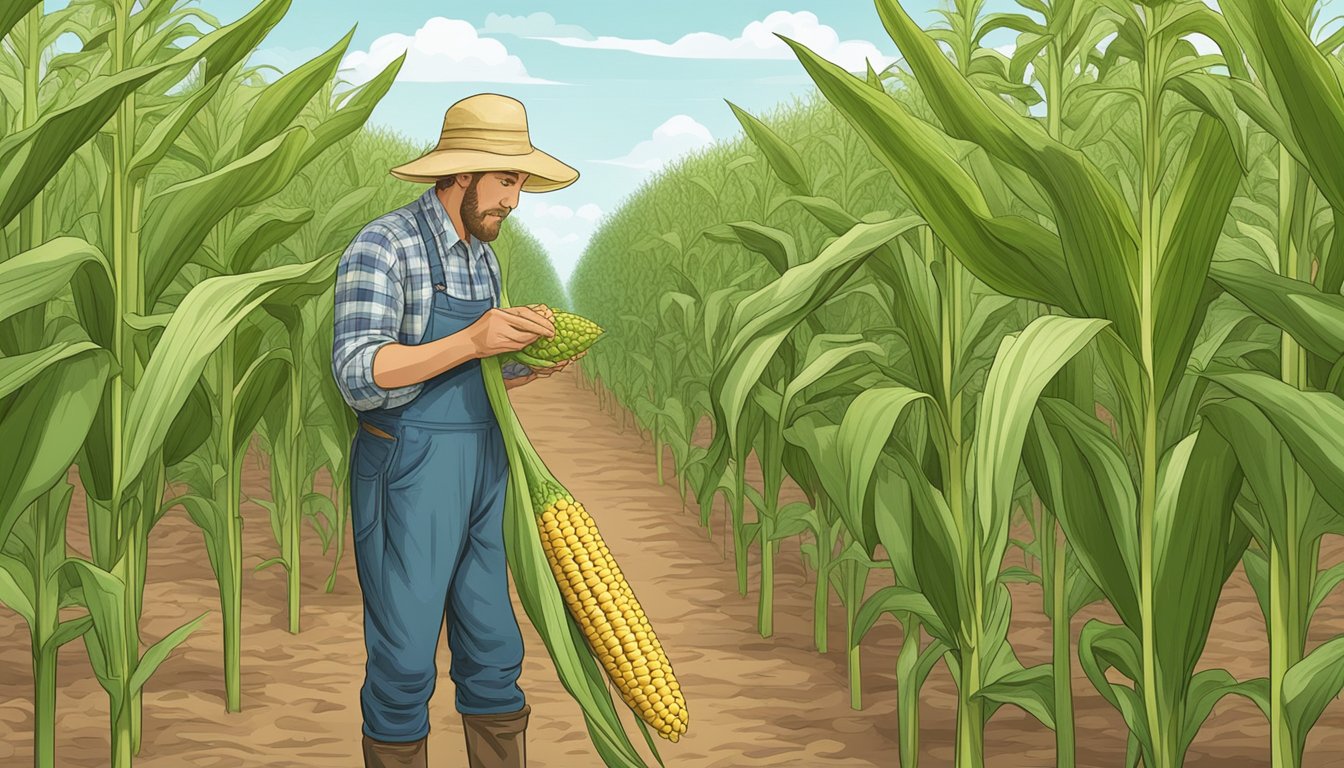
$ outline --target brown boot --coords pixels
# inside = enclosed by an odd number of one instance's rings
[[[427,756],[426,751],[427,737],[414,742],[396,743],[376,741],[364,734],[362,742],[364,763],[365,768],[427,768]]]
[[[525,731],[531,706],[525,704],[521,710],[511,713],[483,715],[462,714],[469,768],[524,768],[526,764],[525,747]]]

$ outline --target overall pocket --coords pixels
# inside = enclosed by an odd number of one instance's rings
[[[396,448],[396,440],[376,436],[362,428],[357,428],[352,452],[351,489],[351,512],[354,540],[359,541],[368,536],[382,521],[387,471]]]

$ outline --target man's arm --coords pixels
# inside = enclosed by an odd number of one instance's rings
[[[398,259],[394,233],[382,224],[371,224],[360,231],[345,251],[338,266],[334,296],[334,318],[332,364],[333,375],[346,402],[358,412],[386,407],[390,400],[401,393],[392,392],[380,376],[376,382],[373,370],[375,357],[380,349],[396,343],[403,318],[404,298],[402,266]]]

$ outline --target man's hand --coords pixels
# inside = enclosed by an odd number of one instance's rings
[[[555,332],[552,320],[542,313],[530,307],[514,307],[505,309],[491,308],[465,330],[472,341],[477,355],[482,358],[520,350],[543,336],[553,339]]]

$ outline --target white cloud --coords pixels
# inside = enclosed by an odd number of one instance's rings
[[[651,39],[640,40],[608,36],[586,39],[577,36],[541,35],[536,37],[571,47],[629,51],[645,55],[678,58],[730,59],[794,59],[795,55],[785,42],[776,36],[776,32],[804,45],[821,56],[850,71],[865,71],[865,57],[879,70],[893,61],[893,57],[882,54],[873,43],[863,40],[840,40],[834,28],[820,23],[817,16],[810,12],[776,11],[762,20],[749,23],[737,37],[731,39],[714,33],[698,32],[687,34],[672,43]]]
[[[577,217],[589,222],[594,221],[602,215],[602,209],[594,203],[586,203],[576,210],[566,205],[551,204],[540,198],[529,198],[528,207],[530,218],[543,219],[550,219],[558,221],[566,221]]]
[[[491,34],[509,34],[521,36],[539,37],[544,36],[567,37],[589,40],[593,39],[593,35],[581,25],[558,24],[551,14],[544,12],[536,12],[526,16],[515,16],[492,13],[488,14],[484,24],[480,31]]]
[[[435,17],[430,19],[411,36],[394,32],[377,38],[367,51],[354,51],[347,54],[341,64],[342,70],[353,71],[353,76],[346,76],[358,83],[369,80],[404,52],[409,52],[397,80],[416,82],[489,82],[535,84],[559,84],[530,76],[519,57],[509,54],[504,44],[495,39],[479,37],[475,28],[464,20]]]
[[[650,171],[656,171],[669,161],[687,152],[712,143],[714,139],[707,128],[686,114],[679,114],[669,119],[655,129],[651,138],[640,142],[625,156],[599,162]]]

